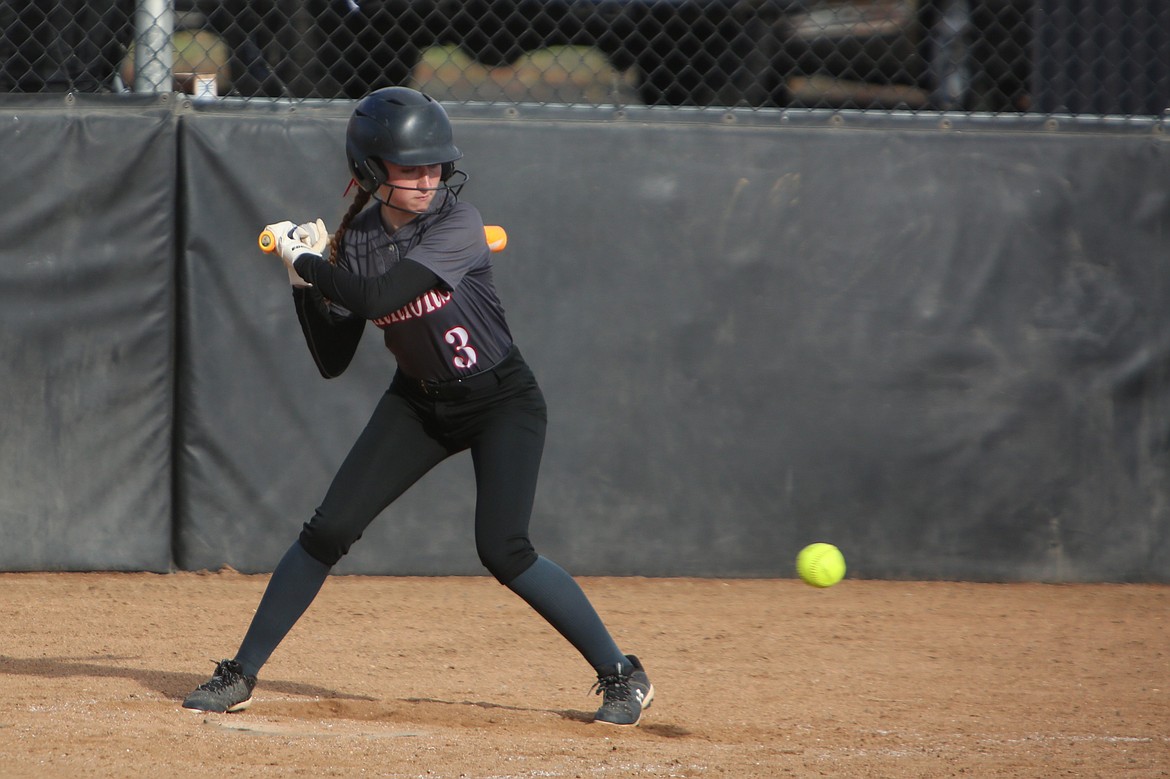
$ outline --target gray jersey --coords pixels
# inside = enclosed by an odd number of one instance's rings
[[[491,368],[508,353],[513,341],[493,281],[491,253],[485,242],[482,217],[474,206],[459,201],[450,207],[418,218],[389,235],[376,206],[366,209],[353,219],[344,237],[339,266],[356,274],[378,277],[405,257],[433,271],[443,283],[396,311],[373,321],[383,330],[386,347],[394,354],[402,372],[414,378],[443,381],[467,376]]]

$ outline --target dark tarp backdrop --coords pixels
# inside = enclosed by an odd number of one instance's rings
[[[0,125],[0,237],[0,351],[5,369],[0,375],[0,441],[0,570],[167,570],[171,563],[175,223],[176,124],[170,107],[146,104],[109,111],[78,105],[62,111],[62,99],[38,100],[30,97],[6,102]]]
[[[523,222],[527,204],[554,202],[559,213],[522,232],[514,244],[513,317],[558,404],[543,507],[571,518],[554,526],[566,548],[593,555],[583,567],[625,572],[788,573],[791,553],[810,540],[829,539],[846,549],[854,572],[870,576],[1054,579],[1166,576],[1167,337],[1165,144],[1151,139],[1006,134],[646,127],[630,124],[599,143],[588,126],[501,128],[492,147],[504,161],[542,150],[506,180],[527,189],[501,201],[504,223]]]
[[[550,430],[532,530],[536,547],[578,574],[737,576],[790,576],[796,551],[810,541],[829,540],[844,549],[853,576],[880,578],[1085,581],[1170,579],[1167,438],[1170,422],[1167,290],[1170,159],[1157,125],[1084,129],[1003,123],[950,126],[925,120],[849,122],[752,116],[457,106],[451,109],[470,180],[462,196],[510,232],[508,249],[496,257],[496,280],[518,343],[542,382],[550,407]],[[309,517],[394,370],[372,325],[348,374],[321,380],[304,346],[282,265],[256,250],[256,234],[269,221],[323,217],[333,229],[345,209],[344,129],[349,107],[222,106],[175,110],[179,141],[174,552],[177,567],[269,571]],[[481,574],[472,541],[473,479],[465,454],[439,467],[374,524],[337,571],[400,574]],[[47,513],[31,499],[0,519],[0,537],[14,537],[20,521]],[[61,456],[61,444],[42,434],[24,444],[40,460]],[[112,202],[93,224],[143,211],[143,204]],[[30,338],[5,332],[10,365]],[[10,178],[18,193],[41,185],[30,175]],[[31,328],[28,318],[5,315],[11,327]]]

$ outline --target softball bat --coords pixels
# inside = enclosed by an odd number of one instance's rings
[[[491,252],[500,252],[507,246],[507,234],[503,227],[496,225],[485,225],[484,230],[487,243]],[[260,233],[258,240],[258,244],[261,251],[267,253],[273,252],[276,248],[276,237],[272,231],[267,228]]]

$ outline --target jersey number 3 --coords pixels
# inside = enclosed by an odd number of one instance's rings
[[[445,341],[454,347],[455,355],[452,361],[455,367],[464,369],[474,366],[477,361],[477,353],[474,347],[470,346],[468,342],[468,333],[464,327],[454,327],[446,332],[444,336]]]

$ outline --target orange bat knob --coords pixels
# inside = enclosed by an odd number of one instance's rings
[[[503,227],[496,225],[486,225],[484,229],[485,233],[485,238],[489,247],[492,252],[500,252],[507,246],[507,234]]]

